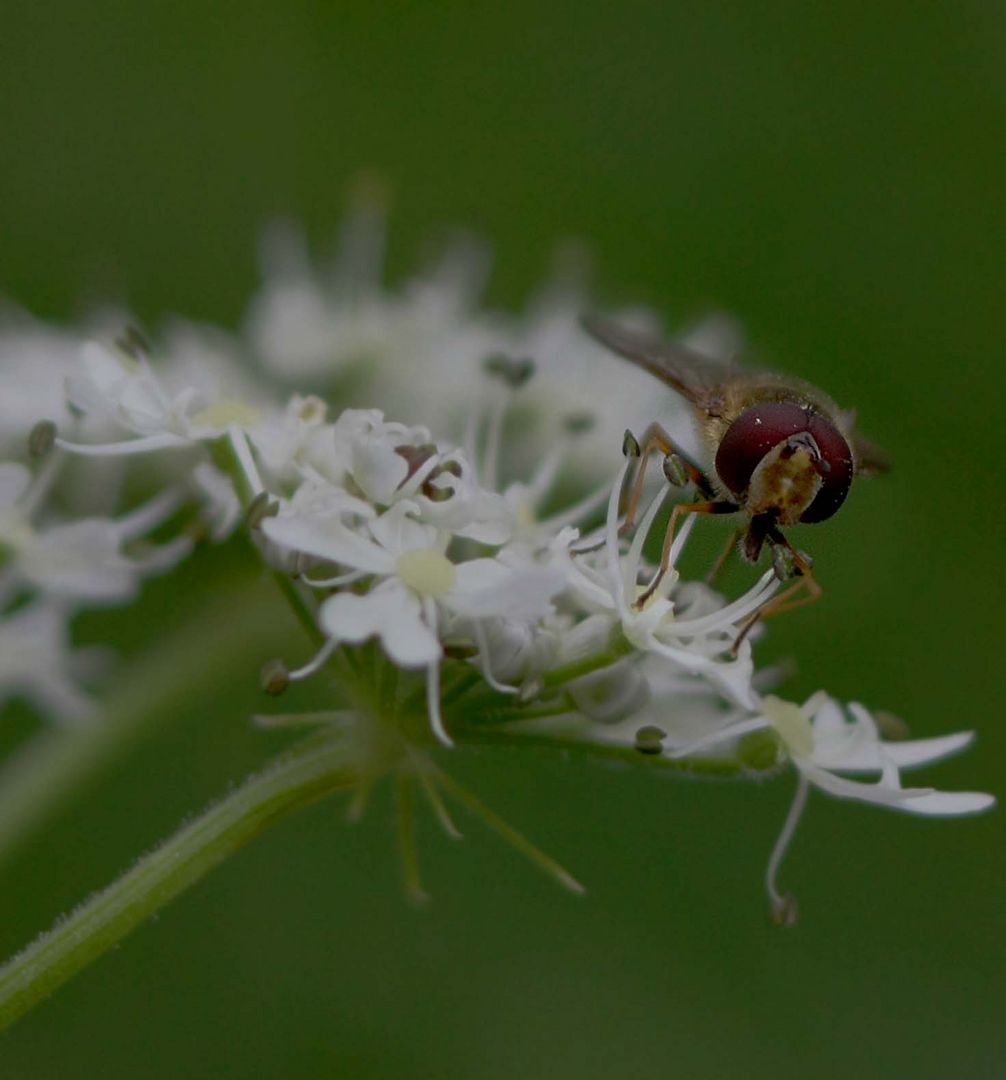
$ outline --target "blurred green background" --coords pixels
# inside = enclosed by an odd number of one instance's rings
[[[596,256],[606,296],[647,300],[675,322],[718,305],[737,313],[759,351],[859,408],[863,425],[897,460],[890,479],[860,484],[841,515],[808,538],[827,592],[822,604],[772,625],[762,656],[799,656],[794,695],[820,687],[900,713],[919,736],[977,727],[977,748],[921,777],[943,787],[1002,791],[1004,732],[1003,257],[1006,246],[1006,11],[990,3],[572,3],[97,3],[7,5],[0,42],[0,289],[43,318],[74,318],[94,302],[123,297],[150,324],[171,311],[234,326],[256,280],[255,245],[261,224],[280,212],[301,218],[320,247],[338,226],[347,184],[363,166],[382,170],[395,190],[391,270],[406,273],[437,225],[480,228],[497,247],[492,300],[514,306],[541,276],[557,238],[582,237]],[[1003,816],[931,822],[815,797],[783,875],[802,901],[803,922],[788,932],[767,925],[760,876],[792,790],[788,778],[763,787],[688,783],[519,755],[456,752],[451,769],[589,883],[586,899],[566,897],[472,821],[463,845],[448,844],[424,821],[422,853],[434,904],[417,912],[402,896],[395,859],[390,795],[382,791],[362,825],[346,827],[341,806],[325,803],[275,828],[0,1039],[4,1078],[143,1077],[922,1077],[1006,1075]],[[128,757],[4,871],[0,949],[9,954],[256,764],[274,744],[244,722],[258,701],[253,680],[231,680]],[[148,590],[146,617],[172,619],[214,586],[212,565],[187,569],[188,593],[165,581]],[[117,613],[108,629],[126,639],[135,625]]]

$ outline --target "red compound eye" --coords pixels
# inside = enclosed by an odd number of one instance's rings
[[[810,433],[820,450],[822,460],[815,465],[823,483],[817,495],[799,520],[809,523],[822,521],[833,515],[844,501],[852,481],[853,465],[852,453],[845,439],[832,423],[813,411],[791,402],[766,402],[746,409],[727,431],[718,449],[715,461],[717,474],[732,493],[741,497],[748,487],[754,470],[769,451],[792,436],[802,433]]]

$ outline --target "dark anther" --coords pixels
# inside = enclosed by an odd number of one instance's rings
[[[798,904],[796,898],[790,893],[786,893],[777,902],[773,903],[770,915],[773,923],[778,926],[789,927],[794,926],[798,920]]]
[[[688,475],[682,458],[678,454],[672,453],[665,456],[663,462],[663,473],[668,482],[677,487],[682,487],[687,483]]]
[[[544,683],[540,677],[535,676],[529,679],[521,686],[517,696],[518,703],[525,704],[537,698],[542,692],[544,688]]]
[[[526,383],[533,375],[535,371],[535,362],[529,358],[513,358],[503,354],[493,354],[485,358],[484,363],[485,370],[491,375],[499,378],[514,390],[518,389]]]
[[[571,435],[581,435],[593,429],[596,424],[596,418],[593,414],[585,412],[568,414],[563,420],[563,425],[566,432]]]
[[[458,660],[468,660],[478,655],[478,650],[475,646],[462,643],[453,644],[449,643],[444,645],[443,652],[446,658]]]
[[[405,484],[418,470],[424,464],[438,452],[435,444],[421,444],[416,446],[406,445],[395,447],[395,452],[407,462],[407,472],[399,487]]]
[[[445,502],[455,495],[455,489],[451,486],[437,486],[432,482],[442,476],[447,475],[460,479],[462,475],[461,465],[455,461],[449,461],[434,468],[420,487],[421,493],[433,502]]]
[[[116,340],[115,343],[120,350],[137,359],[151,355],[150,345],[142,333],[133,325],[129,325]]]
[[[891,741],[899,741],[909,738],[910,732],[908,724],[899,717],[887,711],[879,710],[873,714],[878,728],[884,739]]]
[[[245,518],[246,525],[249,530],[257,529],[265,518],[278,516],[279,510],[279,503],[271,498],[268,492],[262,491],[253,498],[246,511]]]
[[[793,554],[788,548],[781,545],[773,545],[771,550],[772,564],[774,575],[781,582],[785,582],[799,574]]]
[[[626,429],[623,437],[622,452],[625,457],[637,458],[641,455],[641,450],[639,442],[630,430]]]
[[[37,459],[44,457],[52,450],[57,433],[56,424],[50,420],[41,420],[34,425],[28,436],[28,452],[31,457]]]
[[[279,696],[289,687],[289,670],[282,660],[274,659],[267,662],[261,670],[260,681],[263,690],[270,696]]]
[[[637,730],[635,737],[635,749],[642,754],[651,755],[659,755],[662,750],[662,743],[667,734],[661,729],[652,725],[646,725]]]

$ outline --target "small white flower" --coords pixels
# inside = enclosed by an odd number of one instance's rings
[[[78,724],[88,719],[93,710],[93,702],[87,693],[77,685],[77,677],[88,665],[87,651],[70,649],[67,626],[69,613],[61,605],[40,601],[16,610],[0,618],[0,702],[16,695],[25,698],[44,715],[63,723]]]
[[[902,788],[899,769],[916,767],[941,760],[969,746],[975,733],[968,731],[935,738],[889,742],[882,741],[874,718],[860,703],[850,703],[847,714],[838,703],[821,691],[799,706],[770,695],[763,698],[760,718],[755,718],[748,731],[770,726],[779,736],[793,764],[810,783],[831,794],[924,815],[949,816],[981,812],[995,804],[993,795],[971,792],[942,792],[929,788]],[[836,775],[840,773],[880,773],[878,780],[871,784]]]
[[[418,506],[402,499],[378,517],[357,512],[357,521],[348,524],[345,515],[354,513],[353,503],[320,523],[318,519],[281,515],[263,522],[263,530],[273,543],[312,555],[374,580],[366,594],[342,592],[328,598],[319,611],[319,622],[330,641],[320,658],[341,642],[357,643],[376,636],[393,662],[407,668],[426,667],[430,721],[439,739],[450,746],[439,712],[439,671],[442,649],[438,632],[443,618],[535,620],[553,611],[551,600],[565,584],[556,570],[528,562],[516,566],[490,557],[455,563],[445,554],[451,534],[416,520]],[[317,660],[297,675],[315,671]]]
[[[818,692],[800,706],[773,696],[764,697],[758,715],[727,723],[675,753],[683,758],[758,731],[774,730],[784,751],[799,773],[797,793],[769,861],[765,882],[775,919],[783,923],[795,919],[795,903],[791,895],[780,893],[776,883],[779,866],[801,818],[810,785],[830,794],[926,816],[956,816],[984,812],[996,803],[991,794],[976,792],[943,792],[930,788],[904,788],[901,783],[900,770],[936,762],[969,746],[975,733],[961,732],[936,738],[890,742],[882,741],[874,717],[861,705],[852,702],[847,710],[823,692]],[[877,781],[870,783],[849,779],[840,773],[880,773]]]
[[[165,388],[146,359],[91,342],[84,347],[81,358],[81,370],[67,379],[67,393],[71,405],[86,416],[110,423],[136,437],[112,443],[80,443],[58,438],[57,445],[75,453],[96,456],[121,456],[186,446],[218,437],[234,427],[247,429],[261,421],[261,410],[242,401],[218,395],[212,398],[196,386],[188,385],[173,393]]]
[[[0,566],[15,582],[28,585],[49,596],[71,601],[94,603],[114,603],[133,598],[142,575],[169,569],[191,551],[191,541],[183,536],[162,545],[151,545],[142,556],[130,557],[123,554],[123,546],[142,537],[172,514],[180,502],[175,494],[168,491],[120,519],[90,518],[37,528],[31,520],[38,507],[39,489],[46,486],[45,474],[33,483],[30,472],[21,464],[0,463]]]

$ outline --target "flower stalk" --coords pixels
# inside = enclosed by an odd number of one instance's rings
[[[220,863],[266,829],[298,809],[354,784],[356,771],[347,764],[344,749],[335,739],[317,736],[300,745],[212,807],[139,862],[112,885],[82,905],[0,969],[0,1029],[5,1028],[97,958],[176,896],[194,885]]]

